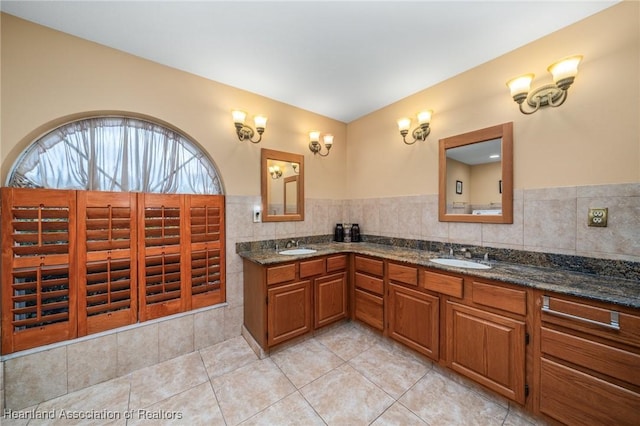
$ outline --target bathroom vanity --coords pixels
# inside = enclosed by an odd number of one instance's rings
[[[323,326],[348,318],[360,322],[409,347],[443,366],[476,382],[552,423],[563,424],[635,424],[640,407],[640,282],[547,268],[491,262],[491,269],[471,269],[437,264],[431,261],[437,253],[372,244],[331,244],[318,245],[315,253],[292,258],[269,251],[240,253],[244,260],[245,328],[265,352],[296,337],[310,335]]]

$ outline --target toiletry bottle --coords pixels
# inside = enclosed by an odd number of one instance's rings
[[[360,242],[360,232],[359,225],[355,223],[353,223],[351,229],[351,242]]]
[[[343,242],[344,240],[344,229],[342,224],[338,223],[335,228],[334,235],[334,241],[339,242]]]

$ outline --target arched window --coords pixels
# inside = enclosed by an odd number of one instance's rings
[[[221,303],[226,300],[225,200],[216,168],[206,154],[187,138],[174,130],[143,119],[113,116],[82,119],[60,126],[32,143],[15,162],[7,181],[8,187],[0,188],[3,213],[0,217],[1,251],[0,298],[2,305],[0,353],[7,354]]]
[[[54,129],[31,144],[16,162],[7,180],[7,187],[66,189],[175,194],[223,194],[216,168],[204,152],[180,133],[155,123],[141,119],[128,117],[98,117],[78,120]]]

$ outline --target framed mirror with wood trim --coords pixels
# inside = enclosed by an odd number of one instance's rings
[[[494,126],[442,139],[439,142],[439,220],[450,222],[501,223],[506,224],[513,223],[513,122]]]
[[[262,207],[262,220],[265,222],[304,221],[304,156],[297,154],[272,150],[263,148],[261,152],[261,185]]]

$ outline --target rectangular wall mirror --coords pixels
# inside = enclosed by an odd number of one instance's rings
[[[262,221],[267,222],[296,221],[304,221],[304,159],[302,155],[272,150],[262,148],[261,153],[261,185],[262,207]]]
[[[500,223],[513,223],[513,122],[498,125],[439,140],[439,220],[455,222]]]

